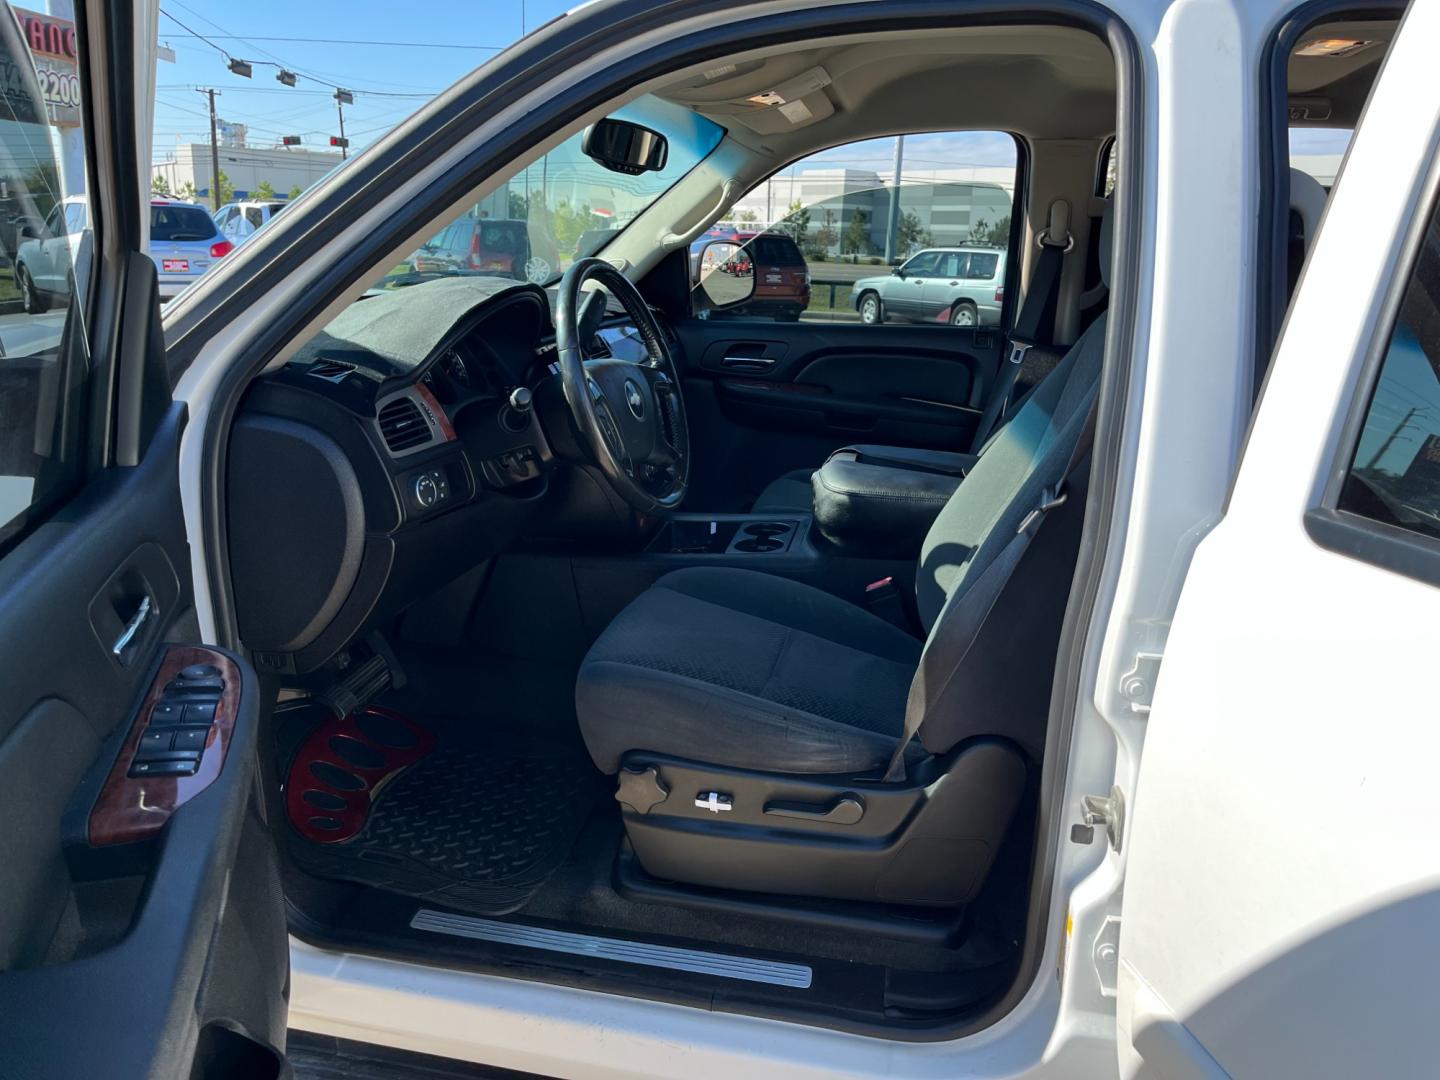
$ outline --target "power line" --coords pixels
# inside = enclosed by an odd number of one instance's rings
[[[413,96],[390,91],[370,90],[358,91],[312,74],[300,68],[293,66],[277,55],[255,44],[249,39],[232,34],[213,20],[193,10],[179,0],[170,0],[178,6],[219,30],[229,39],[252,45],[261,54],[271,57],[271,61],[249,61],[255,63],[277,67],[284,71],[288,71],[336,90],[346,89],[354,93],[362,93],[369,96],[390,97],[408,97]],[[231,52],[208,37],[199,33],[162,7],[161,13],[190,33],[213,48],[229,61],[236,59]]]
[[[214,37],[220,40],[257,41],[364,46],[376,46],[406,48],[424,48],[500,52],[508,46],[477,45],[473,44],[406,41],[392,41],[303,37],[255,36],[248,39],[230,34],[218,34]],[[209,39],[191,31],[189,35],[209,42]],[[186,35],[172,35],[178,37]]]

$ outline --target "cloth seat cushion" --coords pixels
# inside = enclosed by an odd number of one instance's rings
[[[800,469],[785,474],[770,483],[761,493],[752,506],[751,513],[794,514],[809,514],[812,508],[812,479],[815,469]]]
[[[857,606],[812,587],[766,573],[730,568],[689,568],[666,575],[622,611],[591,648],[577,678],[576,701],[581,730],[597,767],[613,774],[626,751],[643,750],[710,763],[774,772],[821,774],[883,767],[901,733],[907,694],[922,651],[920,641]]]

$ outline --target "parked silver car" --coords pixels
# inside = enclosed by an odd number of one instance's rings
[[[995,326],[1000,324],[1007,252],[998,248],[932,248],[919,252],[887,275],[864,278],[852,284],[852,297],[863,324],[880,324],[888,318],[933,322],[946,322],[958,326]]]
[[[235,245],[221,233],[204,206],[176,200],[152,199],[150,206],[150,256],[158,272],[159,297],[163,300],[172,299],[211,268],[213,264],[231,252]]]

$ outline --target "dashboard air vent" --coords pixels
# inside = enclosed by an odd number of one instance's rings
[[[313,376],[337,383],[356,369],[354,365],[335,360],[321,359],[316,362],[309,368],[307,373]]]
[[[397,397],[379,409],[378,422],[385,444],[392,454],[397,454],[424,444],[431,440],[431,431],[417,404],[410,397]]]

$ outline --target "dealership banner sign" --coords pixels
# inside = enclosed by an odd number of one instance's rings
[[[30,51],[50,124],[61,127],[79,126],[81,122],[78,44],[75,25],[72,21],[15,7],[13,11]]]

